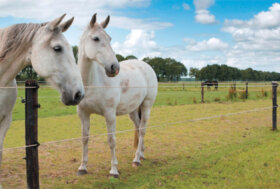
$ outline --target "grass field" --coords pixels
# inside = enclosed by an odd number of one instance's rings
[[[213,101],[209,95],[207,104],[194,103],[192,98],[200,99],[199,93],[192,97],[188,91],[195,91],[197,88],[191,88],[184,91],[173,86],[164,90],[159,89],[159,95],[151,116],[149,126],[163,125],[160,127],[148,129],[145,139],[146,148],[145,153],[147,160],[143,161],[142,166],[136,169],[132,168],[131,163],[134,156],[133,141],[133,132],[117,134],[117,154],[119,162],[120,179],[108,179],[108,174],[110,167],[110,152],[106,140],[106,135],[102,135],[91,138],[89,144],[89,161],[88,165],[89,175],[76,176],[76,172],[81,160],[81,144],[80,140],[69,141],[61,143],[49,144],[39,146],[40,156],[40,174],[41,188],[280,188],[280,150],[280,132],[271,132],[271,109],[231,116],[225,116],[209,120],[189,122],[187,120],[218,115],[271,106],[271,88],[265,88],[268,92],[268,96],[262,96],[261,88],[256,88],[250,94],[250,99],[245,101],[238,98],[232,101],[226,99],[228,88],[205,92],[212,95]],[[65,139],[80,137],[80,123],[73,107],[65,107],[58,102],[58,94],[52,90],[42,87],[39,99],[42,107],[39,111],[39,139],[40,143]],[[0,182],[4,188],[25,188],[25,163],[22,159],[25,155],[24,149],[5,151],[0,176]],[[24,122],[21,110],[23,104],[17,103],[13,124],[9,130],[4,144],[6,148],[24,145]],[[96,135],[106,133],[104,118],[100,116],[92,115],[91,135]],[[134,128],[128,116],[122,116],[117,118],[117,131]],[[218,94],[222,99],[218,102],[213,102]],[[55,98],[42,98],[51,95]]]

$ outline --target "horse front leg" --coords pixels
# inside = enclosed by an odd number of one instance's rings
[[[115,150],[116,142],[115,129],[116,131],[116,116],[115,112],[111,111],[110,113],[106,113],[105,116],[107,126],[108,140],[109,145],[111,152],[112,159],[111,160],[111,165],[110,176],[112,176],[116,178],[118,178],[119,174],[118,169],[117,170],[118,163]]]
[[[88,173],[86,168],[88,161],[88,143],[89,137],[88,139],[89,134],[90,124],[90,114],[87,113],[83,111],[78,108],[78,114],[80,118],[82,126],[82,146],[83,144],[82,153],[82,159],[81,164],[78,170],[78,175],[83,175]]]

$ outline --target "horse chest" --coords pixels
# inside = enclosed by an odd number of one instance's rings
[[[84,110],[85,110],[89,113],[100,114],[98,115],[103,115],[103,110],[99,100],[95,98],[89,98],[87,97],[82,100],[82,101],[79,105],[79,107],[83,109]]]
[[[83,109],[90,113],[98,114],[100,115],[104,115],[104,113],[110,109],[116,109],[116,107],[119,102],[119,96],[117,91],[113,91],[106,89],[100,88],[98,89],[97,89],[86,92],[86,95],[82,102],[81,102],[79,106]]]

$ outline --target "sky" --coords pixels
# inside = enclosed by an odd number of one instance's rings
[[[68,19],[74,16],[75,18],[73,25],[65,34],[66,37],[72,45],[78,45],[83,31],[89,22],[93,14],[97,12],[97,19],[100,23],[110,14],[111,20],[106,31],[112,38],[111,44],[115,52],[126,56],[131,54],[141,59],[145,57],[171,57],[181,62],[188,68],[193,67],[200,68],[209,64],[224,64],[244,69],[250,67],[257,70],[280,72],[280,1],[272,0],[159,0],[61,0],[42,0],[38,1],[30,0],[0,0],[0,28],[19,23],[37,23],[49,21],[66,13]]]

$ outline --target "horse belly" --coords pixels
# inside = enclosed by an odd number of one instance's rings
[[[144,99],[144,97],[140,95],[137,97],[135,96],[137,95],[133,96],[135,98],[130,97],[126,98],[122,98],[121,102],[120,103],[117,107],[117,109],[116,114],[119,115],[123,115],[128,114],[134,111],[139,108],[139,107],[143,101]]]

